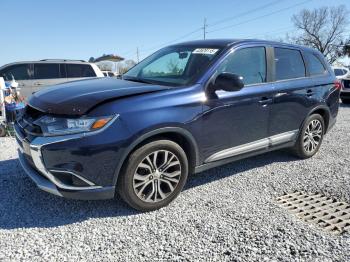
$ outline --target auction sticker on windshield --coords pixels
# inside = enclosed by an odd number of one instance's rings
[[[212,55],[216,53],[219,49],[203,48],[198,48],[196,49],[191,53],[196,54],[205,54]]]

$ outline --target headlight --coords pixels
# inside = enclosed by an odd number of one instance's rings
[[[73,119],[75,118],[61,118],[48,116],[44,116],[34,122],[34,124],[40,126],[44,136],[53,136],[70,134],[88,132],[95,131],[100,129],[104,127],[113,120],[119,116],[98,117],[92,118],[85,117],[79,118]]]

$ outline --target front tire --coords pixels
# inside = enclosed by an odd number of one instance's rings
[[[317,153],[321,145],[325,131],[325,127],[324,120],[322,116],[318,114],[313,114],[306,119],[300,132],[297,140],[295,145],[293,149],[295,155],[303,159],[309,158]]]
[[[158,140],[149,143],[137,149],[130,155],[125,167],[119,177],[117,186],[120,197],[132,207],[141,211],[150,211],[159,209],[167,205],[175,199],[180,193],[186,182],[188,174],[188,162],[186,154],[178,144],[169,140]]]

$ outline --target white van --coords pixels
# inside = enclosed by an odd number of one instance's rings
[[[33,93],[48,86],[70,81],[93,77],[102,77],[104,76],[100,69],[94,64],[86,62],[82,60],[68,60],[46,59],[45,60],[24,62],[18,62],[5,65],[0,68],[0,77],[4,77],[5,81],[10,81],[14,78],[19,84],[20,91],[21,95],[27,99]]]

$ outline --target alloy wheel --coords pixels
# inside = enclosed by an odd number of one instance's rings
[[[167,198],[175,189],[180,181],[181,173],[181,164],[177,156],[168,150],[157,150],[148,155],[138,164],[133,177],[133,189],[138,198],[145,202],[151,202],[153,203],[161,201]]]
[[[312,153],[317,150],[318,146],[322,139],[323,131],[322,122],[317,119],[315,119],[310,122],[305,131],[305,133],[303,139],[303,144],[304,148],[307,153]]]

